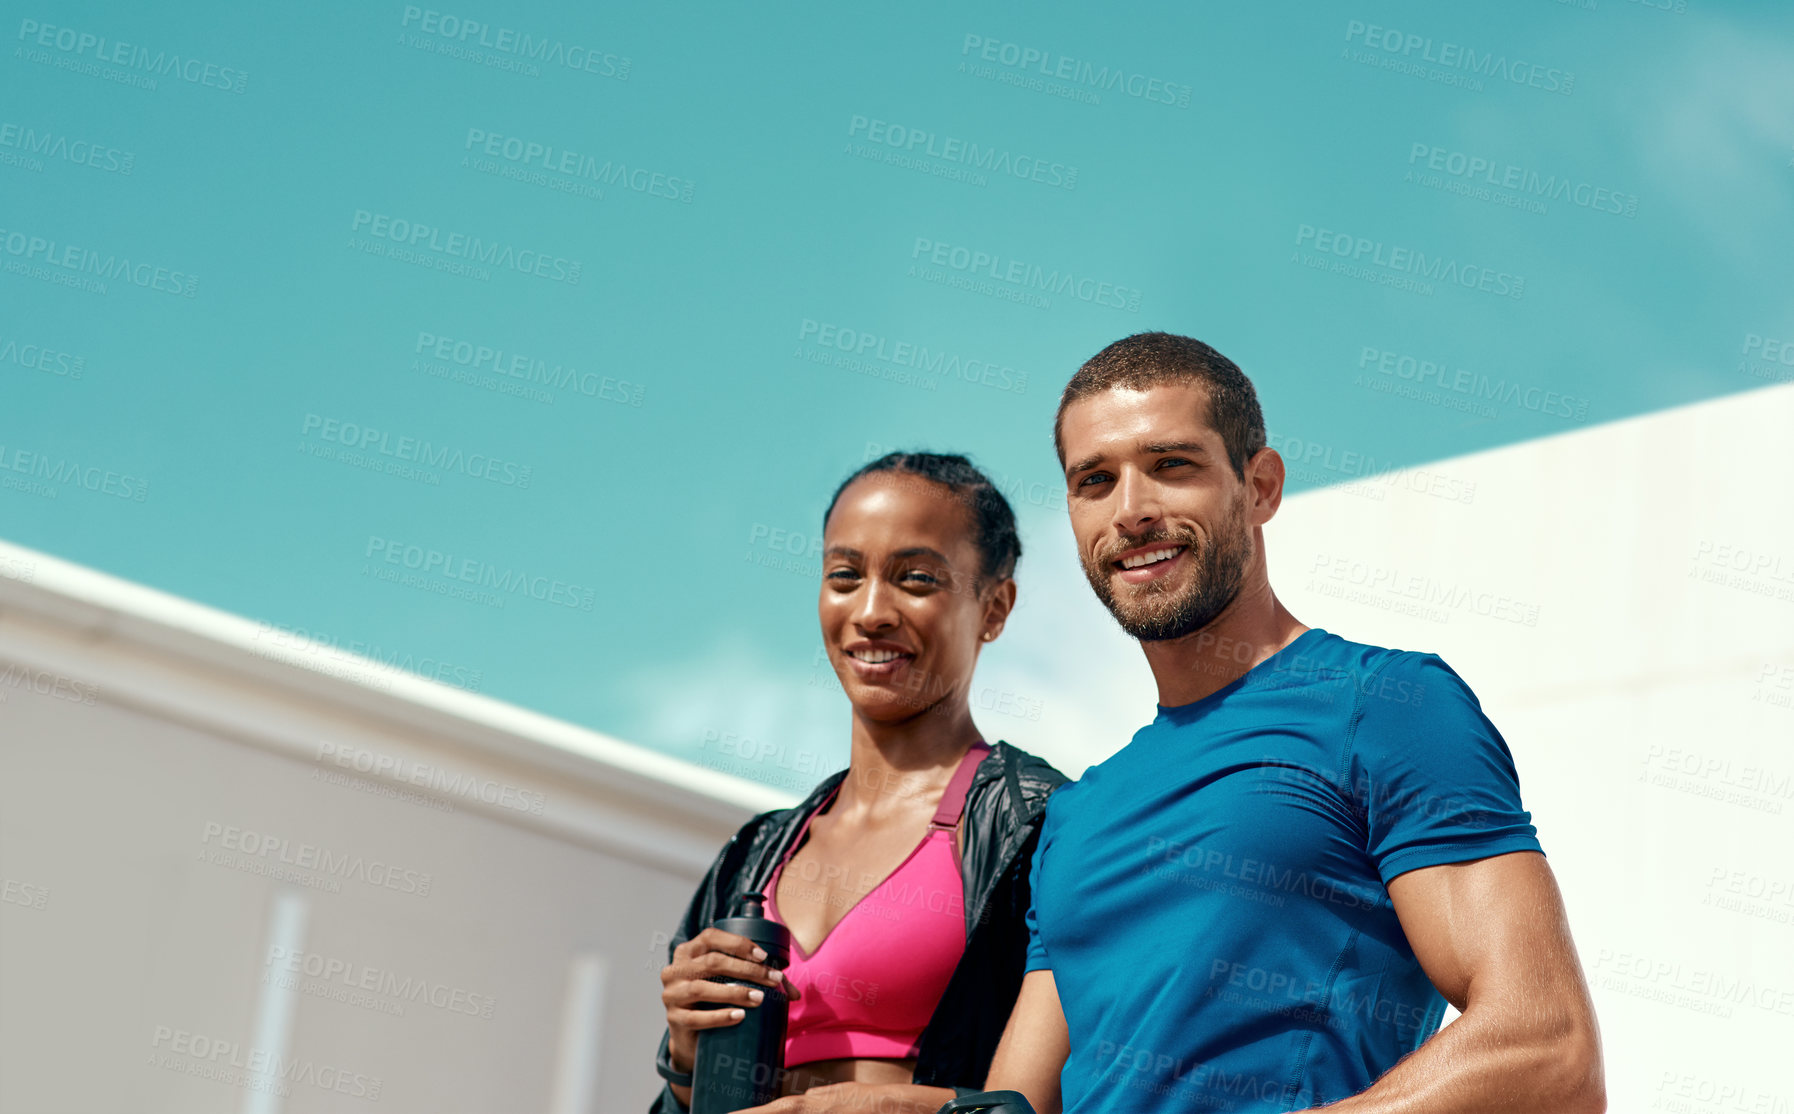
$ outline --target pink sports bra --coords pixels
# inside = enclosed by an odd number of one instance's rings
[[[924,838],[895,870],[847,911],[811,954],[794,941],[786,973],[802,995],[791,1003],[784,1060],[787,1067],[836,1058],[908,1059],[915,1055],[921,1036],[963,954],[966,936],[963,885],[956,830],[976,767],[991,748],[982,741],[970,748],[947,786]],[[806,821],[766,887],[768,916],[783,923],[775,899],[784,867],[805,841],[811,820],[834,802],[833,793]]]

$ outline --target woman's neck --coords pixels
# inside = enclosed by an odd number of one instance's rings
[[[937,704],[924,713],[896,723],[869,721],[853,715],[849,770],[832,812],[858,814],[869,819],[915,811],[933,812],[948,781],[969,748],[982,739],[965,702],[950,711]]]

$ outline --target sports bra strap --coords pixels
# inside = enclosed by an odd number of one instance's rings
[[[956,828],[964,808],[972,780],[981,761],[993,748],[981,741],[969,748],[944,791],[936,812],[931,822],[931,827],[951,829]]]

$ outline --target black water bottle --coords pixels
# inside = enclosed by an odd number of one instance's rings
[[[1036,1114],[1028,1101],[1021,1093],[1011,1090],[985,1092],[953,1100],[944,1105],[936,1114],[1026,1114]]]
[[[782,989],[720,975],[710,981],[728,984],[751,986],[764,992],[761,1004],[745,1008],[745,1017],[735,1025],[702,1030],[697,1035],[690,1114],[727,1114],[769,1102],[779,1096],[788,1014],[788,1000]],[[741,912],[715,921],[716,928],[750,939],[767,953],[765,965],[782,970],[788,961],[792,939],[788,928],[763,916],[764,895],[753,893],[740,896]],[[736,1008],[715,1004],[704,1004],[699,1008]]]

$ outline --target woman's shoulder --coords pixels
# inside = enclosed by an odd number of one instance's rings
[[[838,785],[845,775],[845,770],[827,776],[801,801],[793,805],[764,811],[749,818],[732,838],[731,843],[747,849],[778,840],[784,831],[797,825],[821,804],[822,800]]]

